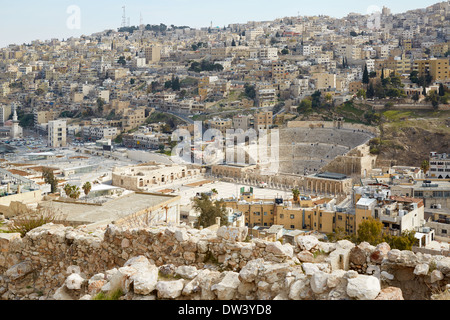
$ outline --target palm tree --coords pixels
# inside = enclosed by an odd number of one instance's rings
[[[71,185],[67,184],[64,186],[64,190],[68,198],[69,197],[70,197],[72,190],[72,189]]]
[[[424,160],[421,165],[421,168],[423,171],[425,175],[428,171],[430,167],[430,165],[428,161],[426,160]]]
[[[295,203],[296,202],[300,199],[299,198],[300,191],[296,188],[292,190],[293,195],[293,199]]]
[[[75,185],[72,185],[71,187],[70,198],[75,199],[75,200],[79,198],[81,193],[79,187]]]
[[[90,182],[88,181],[84,183],[82,187],[83,190],[86,196],[88,195],[92,188],[92,186]]]

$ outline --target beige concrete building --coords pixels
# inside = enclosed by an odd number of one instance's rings
[[[61,112],[54,110],[46,110],[48,111],[42,110],[44,111],[35,111],[34,114],[34,125],[48,123],[49,121],[56,120]]]
[[[272,110],[267,112],[260,112],[255,115],[254,122],[254,128],[256,131],[263,130],[268,130],[273,124],[273,114]]]
[[[145,55],[146,63],[149,64],[156,63],[160,61],[161,55],[161,47],[156,45],[152,45],[152,46],[145,48]]]
[[[66,121],[64,120],[55,120],[53,121],[49,121],[48,124],[48,146],[53,147],[65,147],[66,145]]]
[[[415,59],[413,66],[413,71],[417,71],[419,73],[419,77],[424,76],[428,73],[433,77],[433,81],[444,81],[450,79],[450,75],[449,60],[444,58],[440,59],[416,60]]]
[[[328,89],[332,89],[336,88],[336,74],[324,73],[316,73],[312,74],[311,79],[315,80],[316,88],[316,89],[321,90]]]
[[[200,176],[201,170],[197,168],[193,168],[182,165],[168,165],[152,163],[151,164],[147,164],[135,166],[119,167],[114,168],[112,174],[112,185],[134,191],[143,191],[147,188],[169,184],[175,181]]]

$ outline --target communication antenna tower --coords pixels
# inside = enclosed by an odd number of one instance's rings
[[[122,27],[126,27],[126,15],[125,6],[122,7],[123,11],[122,22]]]

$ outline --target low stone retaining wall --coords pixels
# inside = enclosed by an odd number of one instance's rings
[[[375,299],[385,292],[386,288],[405,299],[420,299],[429,298],[432,290],[438,290],[450,282],[450,258],[390,249],[386,243],[376,247],[363,243],[357,246],[345,240],[334,243],[319,242],[314,236],[297,236],[293,245],[255,239],[246,243],[247,228],[220,227],[216,232],[208,229],[200,230],[187,227],[158,227],[134,229],[120,228],[114,225],[91,232],[85,227],[65,227],[61,225],[49,224],[31,231],[23,239],[17,234],[0,234],[0,295],[2,299],[87,299],[102,291],[107,292],[120,287],[126,299],[135,299],[147,295],[157,298],[218,299]],[[171,295],[167,293],[173,285],[177,293]]]

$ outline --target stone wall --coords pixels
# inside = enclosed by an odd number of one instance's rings
[[[430,298],[432,290],[438,290],[450,282],[450,258],[390,249],[386,243],[376,247],[363,243],[357,246],[345,240],[334,243],[319,242],[314,236],[296,236],[294,245],[260,240],[245,241],[248,232],[247,228],[220,227],[217,231],[207,229],[199,230],[187,227],[159,227],[132,229],[120,228],[114,225],[91,232],[84,225],[76,228],[50,224],[33,230],[22,238],[17,234],[0,234],[0,295],[2,299],[90,299],[100,292],[108,292],[120,288],[124,295],[123,299],[159,298],[170,299],[246,299],[251,300],[274,299],[417,299]]]

